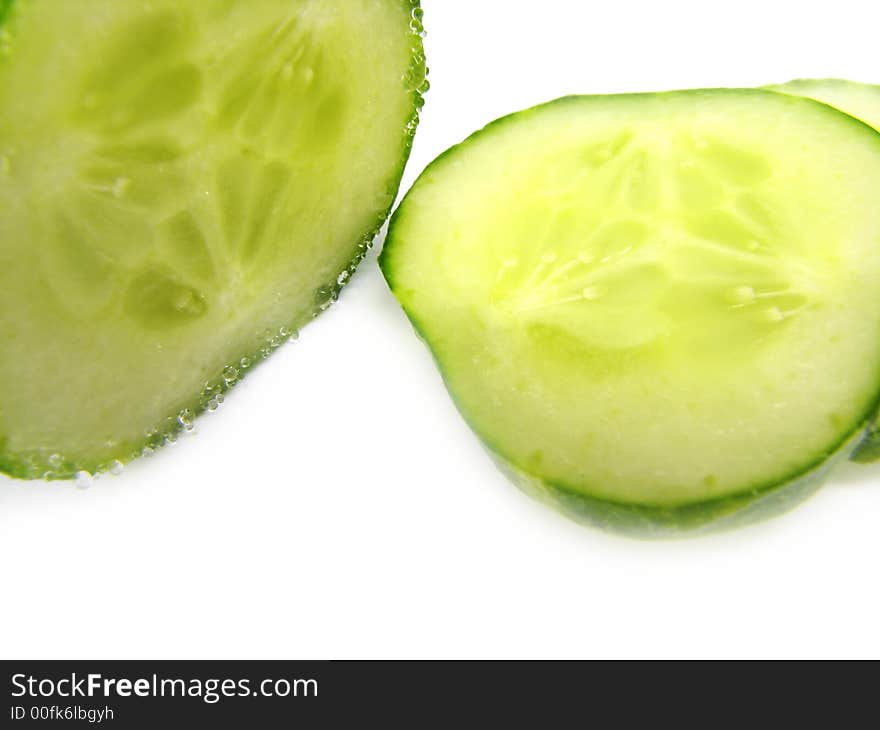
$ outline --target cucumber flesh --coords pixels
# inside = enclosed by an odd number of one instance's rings
[[[880,186],[880,136],[850,117],[811,100],[759,90],[701,90],[656,94],[566,98],[498,120],[439,157],[427,168],[394,214],[380,264],[390,287],[433,354],[461,412],[514,481],[529,491],[538,492],[582,520],[642,533],[716,526],[774,513],[812,492],[833,460],[847,457],[876,406],[880,384],[880,211],[872,192]]]
[[[425,79],[419,4],[408,0],[222,0],[127,2],[116,0],[6,2],[0,40],[0,471],[22,478],[61,478],[108,469],[166,443],[200,411],[217,406],[225,390],[332,301],[365,252],[393,202],[415,130]]]
[[[832,106],[862,121],[880,131],[880,86],[865,84],[839,79],[805,79],[766,87],[775,91],[812,98]],[[869,463],[880,460],[880,424],[875,419],[850,457],[854,462]]]

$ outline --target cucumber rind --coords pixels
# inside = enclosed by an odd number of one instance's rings
[[[849,458],[851,461],[862,464],[866,464],[873,463],[880,460],[880,424],[878,424],[878,417],[876,414],[872,419],[871,423]]]
[[[880,386],[878,382],[870,404],[849,427],[841,438],[813,460],[778,479],[721,497],[670,506],[617,502],[597,497],[566,484],[542,479],[516,464],[471,418],[447,376],[426,328],[418,319],[395,289],[394,269],[391,254],[396,244],[398,228],[407,214],[407,200],[418,188],[419,182],[433,174],[439,165],[475,140],[513,120],[551,106],[598,98],[602,95],[569,95],[495,119],[437,156],[420,174],[391,217],[379,264],[390,290],[398,300],[414,331],[430,352],[453,402],[465,421],[481,441],[499,470],[522,491],[550,505],[576,522],[625,535],[647,539],[693,536],[729,530],[768,519],[786,512],[818,491],[835,465],[850,458],[856,461],[870,461],[880,457],[880,429],[875,442],[870,439],[871,425],[880,409]],[[799,102],[824,109],[862,132],[870,132],[880,148],[880,132],[865,122],[821,101],[787,93]],[[712,93],[720,91],[727,93],[787,95],[767,88],[743,89],[702,89],[619,95],[629,97]]]
[[[267,330],[264,344],[257,350],[241,351],[204,383],[203,389],[196,397],[182,403],[166,417],[165,422],[139,439],[121,443],[115,458],[98,460],[86,458],[64,459],[58,464],[47,467],[44,453],[15,453],[6,450],[7,439],[0,433],[0,474],[16,479],[71,480],[84,473],[91,476],[115,472],[122,466],[140,457],[150,456],[164,446],[174,444],[182,433],[193,430],[193,420],[208,411],[214,411],[229,391],[286,341],[296,339],[300,330],[336,302],[371,248],[392,210],[412,148],[429,84],[427,80],[428,72],[422,39],[425,34],[422,18],[421,0],[397,0],[410,15],[409,31],[411,46],[409,65],[404,77],[411,101],[411,113],[404,127],[398,162],[385,187],[389,203],[377,212],[370,227],[357,239],[348,263],[333,277],[315,290],[314,308],[273,332]],[[17,0],[0,0],[0,41],[5,30],[4,24],[15,17],[11,13],[17,6]],[[0,59],[5,46],[0,43]]]

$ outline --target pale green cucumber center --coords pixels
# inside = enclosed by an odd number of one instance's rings
[[[819,297],[817,263],[787,245],[787,240],[802,237],[797,218],[788,214],[781,196],[763,188],[772,175],[772,164],[766,157],[707,136],[683,134],[660,138],[625,132],[591,144],[533,174],[524,186],[540,190],[540,203],[530,205],[519,193],[512,216],[492,238],[503,236],[504,257],[497,265],[491,294],[493,306],[515,326],[560,331],[598,352],[648,347],[662,338],[665,348],[680,347],[689,358],[710,355],[723,343],[725,352],[771,335]]]

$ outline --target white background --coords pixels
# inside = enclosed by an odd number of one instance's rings
[[[783,518],[730,534],[677,542],[641,543],[580,527],[522,495],[496,471],[448,399],[434,365],[390,295],[371,255],[338,304],[234,391],[218,413],[202,418],[196,435],[83,491],[67,483],[0,482],[0,656],[16,658],[658,657],[880,657],[880,467],[845,466],[819,495]],[[654,90],[688,86],[755,85],[797,77],[840,76],[880,83],[879,18],[867,2],[772,2],[424,0],[432,87],[403,189],[434,156],[498,115],[567,93]]]

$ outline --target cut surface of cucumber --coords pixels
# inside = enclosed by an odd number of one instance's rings
[[[225,390],[332,301],[359,262],[393,202],[415,130],[426,76],[418,2],[407,0],[154,0],[150,2],[30,0],[0,3],[0,445],[0,471],[22,478],[61,478],[108,469],[170,441],[202,410],[216,408]]]
[[[562,99],[500,119],[440,156],[422,174],[393,216],[380,264],[392,291],[431,350],[460,412],[519,486],[548,498],[579,519],[644,534],[732,523],[782,510],[815,489],[830,464],[852,451],[877,403],[880,386],[880,211],[875,192],[880,184],[880,135],[848,116],[811,100],[760,90],[700,90],[694,91]]]
[[[809,97],[830,105],[880,130],[880,86],[860,83],[841,79],[801,79],[782,84],[769,86],[766,88],[779,92]],[[850,458],[854,461],[868,463],[880,460],[880,424],[874,421]]]

